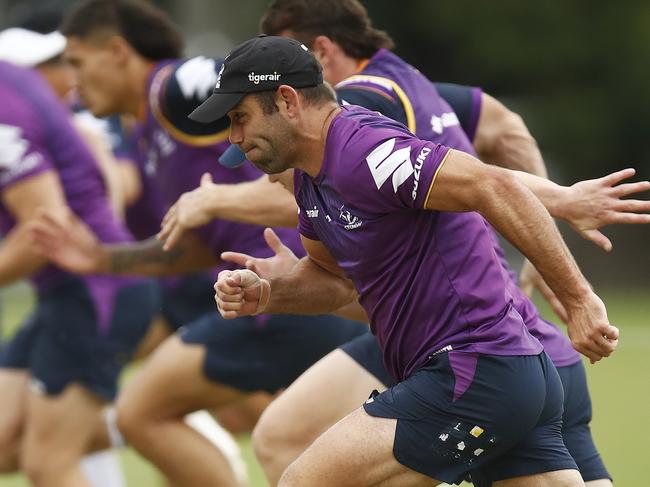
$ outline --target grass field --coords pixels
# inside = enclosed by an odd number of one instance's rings
[[[586,365],[594,406],[594,420],[592,425],[596,441],[608,467],[615,479],[616,487],[643,487],[649,485],[650,463],[647,456],[650,451],[650,384],[648,359],[650,355],[650,288],[645,290],[600,292],[608,306],[610,321],[621,328],[621,344],[615,356],[594,366]],[[2,295],[2,313],[5,336],[10,335],[30,307],[31,299],[23,287],[7,289]],[[130,486],[145,487],[162,485],[156,472],[132,451],[124,451],[122,456],[125,473]],[[248,439],[241,437],[240,442],[250,467],[251,487],[267,486],[253,458]],[[29,484],[19,475],[0,477],[0,487],[25,487]],[[543,306],[544,312],[548,316],[547,309]]]

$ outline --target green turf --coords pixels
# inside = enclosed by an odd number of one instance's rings
[[[610,321],[621,328],[621,344],[615,356],[596,365],[586,365],[594,406],[593,432],[600,450],[616,482],[616,487],[638,487],[646,484],[650,475],[650,461],[646,458],[650,448],[650,394],[647,359],[650,355],[650,289],[627,292],[607,292],[601,293],[608,307]],[[27,311],[31,301],[24,288],[12,288],[2,293],[2,312],[5,336],[10,334]],[[122,455],[125,472],[129,485],[143,487],[162,485],[154,469],[131,451],[126,451]],[[254,460],[248,439],[243,437],[240,441],[246,459],[250,465],[251,487],[267,486]],[[0,477],[0,487],[27,487],[27,482],[19,475]],[[549,310],[542,306],[546,315]]]

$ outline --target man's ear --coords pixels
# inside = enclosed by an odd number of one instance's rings
[[[320,35],[315,38],[312,44],[311,50],[315,57],[323,67],[327,66],[331,61],[333,52],[336,47],[334,43],[328,36]]]
[[[296,90],[292,87],[288,85],[280,85],[276,92],[276,100],[281,112],[286,112],[290,118],[297,116],[300,105],[300,99]]]
[[[126,40],[122,36],[114,35],[107,40],[107,45],[116,64],[120,65],[128,63],[129,58],[132,54],[133,50]]]

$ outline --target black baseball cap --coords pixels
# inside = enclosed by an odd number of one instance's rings
[[[217,78],[217,82],[212,95],[189,115],[190,119],[200,122],[209,123],[225,116],[246,94],[274,90],[281,85],[288,85],[295,88],[316,86],[323,83],[322,69],[319,63],[305,45],[296,40],[284,37],[261,35],[246,41],[234,49],[225,59]]]

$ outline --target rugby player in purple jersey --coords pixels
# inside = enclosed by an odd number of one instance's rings
[[[31,251],[26,226],[35,213],[44,207],[57,214],[73,212],[95,231],[101,241],[107,243],[129,242],[133,239],[111,211],[105,182],[98,163],[71,122],[70,113],[56,95],[63,96],[71,87],[69,71],[59,58],[66,39],[58,33],[44,35],[22,29],[10,29],[2,33],[2,58],[11,59],[13,63],[0,62],[0,88],[3,103],[0,109],[0,150],[2,162],[0,172],[0,225],[5,236],[0,253],[0,274],[3,285],[21,278],[30,278],[38,293],[35,310],[6,349],[1,361],[0,384],[2,403],[0,418],[0,467],[4,473],[21,469],[35,485],[89,486],[79,464],[96,424],[101,422],[101,409],[115,397],[119,373],[145,334],[157,304],[157,294],[152,282],[134,278],[93,276],[77,277],[51,264]]]
[[[339,100],[378,111],[408,126],[418,137],[475,154],[469,140],[483,160],[515,169],[524,169],[541,176],[546,176],[544,163],[536,144],[518,117],[479,89],[445,84],[432,84],[417,70],[387,50],[393,43],[386,34],[374,28],[364,8],[355,0],[327,0],[316,2],[297,0],[277,0],[270,6],[261,22],[263,33],[287,35],[304,41],[323,65],[324,78],[335,86]],[[254,436],[255,450],[271,480],[277,480],[284,468],[318,434],[355,407],[364,392],[393,382],[382,366],[377,343],[371,336],[365,336],[352,341],[318,363],[268,408],[257,427]],[[495,248],[505,271],[512,276],[508,283],[517,309],[532,334],[539,339],[560,374],[565,392],[563,427],[564,440],[588,485],[611,485],[610,477],[594,444],[589,427],[591,408],[584,368],[578,355],[558,328],[542,319],[533,305],[519,290],[496,239]],[[332,396],[344,397],[349,403],[342,400],[327,402],[328,407],[316,407],[309,393],[323,388],[325,383]],[[579,224],[573,227],[608,251],[612,244],[597,230]],[[647,215],[632,215],[620,221],[647,221]],[[646,202],[630,202],[628,209],[641,209]],[[526,278],[534,278],[533,268],[527,266]],[[241,265],[250,260],[248,256],[237,256]],[[340,383],[332,379],[335,366]],[[294,421],[295,417],[309,418],[302,422]],[[635,187],[641,189],[648,183],[641,183]],[[307,416],[303,411],[318,411]],[[358,394],[351,393],[353,387],[359,390]],[[563,309],[555,307],[563,315]]]
[[[415,69],[386,50],[393,44],[386,34],[373,28],[363,7],[354,1],[308,2],[290,0],[273,2],[262,22],[262,30],[268,34],[280,33],[304,40],[324,65],[324,78],[335,85],[340,101],[364,106],[402,122],[422,138],[471,152],[470,139],[483,160],[545,176],[546,170],[537,146],[519,117],[479,89],[436,83],[435,87]],[[331,353],[297,381],[268,408],[255,430],[254,441],[256,452],[271,483],[275,485],[285,467],[320,433],[358,405],[371,389],[382,389],[392,381],[382,364],[378,346],[372,336],[364,336]],[[567,393],[565,397],[564,440],[586,479],[593,483],[612,484],[591,438],[588,424],[591,417],[591,408],[582,365],[569,342],[557,328],[541,319],[532,305],[521,293],[511,278],[509,283],[518,308],[531,332],[540,340],[559,371]],[[192,226],[192,221],[222,210],[219,199],[237,193],[242,199],[247,196],[235,188],[207,184],[183,196],[170,213],[162,235],[178,234],[184,225]],[[641,223],[648,220],[647,216],[625,212],[649,209],[647,202],[610,200],[607,204],[617,205],[621,213],[612,213],[605,222]],[[609,191],[611,185],[634,172],[626,170],[602,179],[578,184],[574,189],[582,191]],[[578,219],[571,223],[581,234],[607,249],[612,245],[597,229],[589,219]],[[243,266],[247,263],[260,272],[269,272],[268,263],[250,256],[230,253],[225,256]],[[250,215],[256,215],[254,208],[265,200],[251,194],[238,211],[248,210]],[[280,261],[284,258],[292,265],[290,253],[269,234]],[[583,209],[565,199],[565,205],[548,204],[557,215],[562,210]],[[506,270],[510,272],[498,243],[495,248]],[[337,400],[321,401],[324,389]],[[648,188],[644,181],[632,187],[637,191]],[[586,196],[582,201],[591,203],[594,198]]]
[[[334,96],[322,82],[319,65],[300,42],[262,36],[240,45],[227,59],[213,96],[190,116],[196,120],[212,121],[227,112],[231,119],[231,138],[264,172],[273,173],[296,167],[295,192],[301,210],[300,227],[308,254],[287,277],[266,281],[249,271],[223,271],[217,283],[217,302],[225,318],[264,311],[313,312],[333,310],[354,300],[356,288],[382,348],[389,372],[402,382],[374,398],[321,436],[285,473],[279,485],[431,485],[437,481],[458,482],[469,473],[492,481],[518,477],[547,485],[580,485],[582,481],[561,437],[562,388],[557,373],[515,309],[505,273],[494,250],[494,240],[483,218],[469,210],[478,210],[533,261],[569,312],[570,333],[576,347],[596,362],[614,350],[619,331],[607,323],[605,308],[578,271],[547,213],[536,198],[508,172],[476,163],[471,156],[416,138],[403,126],[362,108],[338,107]],[[523,455],[530,456],[523,466],[516,460]]]
[[[174,485],[234,485],[238,484],[217,450],[184,423],[183,417],[194,410],[231,405],[261,391],[272,394],[285,387],[323,355],[366,330],[362,324],[329,316],[256,316],[232,323],[224,321],[214,309],[188,324],[159,347],[137,377],[125,389],[117,403],[118,425],[128,442],[155,464]],[[87,107],[97,116],[119,113],[131,114],[139,119],[135,134],[144,169],[169,207],[183,193],[197,186],[205,172],[221,184],[258,180],[263,173],[250,166],[233,171],[218,165],[215,161],[227,145],[228,120],[206,125],[187,120],[187,114],[210,94],[222,61],[200,57],[189,60],[159,58],[166,42],[174,42],[175,29],[163,13],[145,3],[132,0],[93,0],[79,3],[66,17],[60,30],[69,38],[65,56],[78,71],[80,93]],[[78,220],[71,218],[63,228],[71,241],[64,245],[64,253],[53,256],[60,265],[80,273],[107,273],[163,275],[208,268],[221,269],[229,267],[217,259],[222,251],[235,247],[247,253],[270,255],[260,227],[217,219],[187,235],[178,247],[167,253],[155,239],[131,245],[102,247]],[[296,229],[286,229],[281,232],[296,252],[303,254]],[[278,195],[278,209],[286,211],[287,205],[279,206],[279,201],[292,198],[283,189],[265,182]]]

